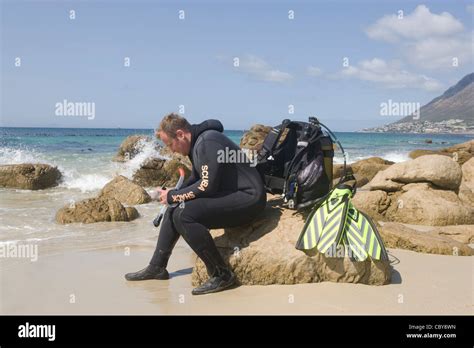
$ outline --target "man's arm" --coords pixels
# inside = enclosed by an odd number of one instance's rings
[[[188,187],[196,182],[200,178],[196,177],[194,167],[191,171],[190,175],[184,182],[182,186],[182,188],[184,188]]]
[[[169,204],[184,201],[191,200],[196,198],[212,196],[217,190],[220,184],[223,163],[218,163],[218,151],[222,149],[222,145],[213,140],[203,140],[197,149],[197,155],[195,159],[195,167],[199,174],[200,178],[199,180],[187,187],[185,187],[179,190],[170,190],[167,195],[167,200]]]

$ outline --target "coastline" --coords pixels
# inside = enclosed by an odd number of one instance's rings
[[[93,130],[109,130],[126,131],[130,130],[135,131],[141,131],[152,132],[155,130],[152,128],[125,128],[117,127],[113,128],[107,127],[57,127],[53,126],[49,127],[37,127],[15,126],[1,126],[0,129],[53,129],[57,130],[64,129],[70,129]],[[335,131],[335,133],[369,133],[374,134],[383,133],[398,134],[402,135],[409,134],[415,134],[419,135],[421,134],[444,135],[474,135],[474,131],[468,132],[435,132],[431,133],[409,132],[403,132],[381,131],[380,132],[369,130],[370,131],[358,130],[354,130],[352,131]],[[248,131],[248,129],[241,130],[237,129],[227,129],[224,131],[235,132],[239,132],[244,133]]]
[[[386,134],[405,135],[409,134],[424,135],[453,135],[464,135],[462,136],[470,135],[474,137],[474,132],[439,132],[433,133],[407,132],[399,132],[379,131],[381,132],[373,131],[369,131],[357,130],[359,131],[354,131],[354,133],[375,134]]]

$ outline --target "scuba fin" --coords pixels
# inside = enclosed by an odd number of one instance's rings
[[[381,238],[375,225],[367,215],[357,210],[351,203],[351,199],[355,193],[355,183],[351,185],[345,182],[356,179],[350,175],[343,178],[327,195],[316,202],[306,221],[302,232],[296,244],[296,248],[310,254],[317,250],[322,253],[331,252],[330,247],[335,249],[340,246],[344,246],[345,251],[349,250],[352,257],[358,261],[364,261],[369,257],[376,260],[385,259],[389,259]]]
[[[297,243],[296,248],[300,250],[310,250],[315,248],[322,253],[325,253],[333,244],[338,242],[344,229],[344,224],[347,211],[347,205],[351,191],[348,185],[339,184],[324,197],[317,202],[307,219],[304,226],[303,231],[300,236]]]
[[[373,221],[364,213],[358,210],[349,202],[347,213],[347,218],[345,223],[344,238],[343,243],[350,248],[352,254],[357,261],[364,261],[369,257],[375,260],[388,260],[388,256],[382,239]]]

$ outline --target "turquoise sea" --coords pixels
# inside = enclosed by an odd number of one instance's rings
[[[116,152],[121,142],[128,136],[134,134],[143,134],[153,137],[154,130],[150,129],[104,129],[82,128],[0,128],[0,164],[35,162],[43,162],[53,164],[61,168],[66,175],[66,180],[63,185],[84,190],[94,189],[108,181],[116,168],[110,160]],[[473,135],[433,134],[408,134],[335,132],[346,152],[349,163],[372,156],[379,156],[397,162],[408,159],[408,153],[415,149],[436,149],[449,146],[472,139]],[[236,130],[229,130],[225,132],[234,142],[239,143],[244,131]],[[337,151],[335,162],[342,162],[342,154]],[[134,170],[133,166],[139,164],[138,160],[131,164],[130,172]],[[427,143],[426,139],[432,139],[432,144]],[[154,154],[146,153],[143,157]]]

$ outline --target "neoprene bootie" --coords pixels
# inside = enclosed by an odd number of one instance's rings
[[[150,264],[145,268],[139,271],[125,274],[126,280],[131,281],[137,281],[154,279],[163,280],[169,279],[169,275],[166,268],[160,267]]]
[[[193,295],[199,295],[217,292],[224,290],[232,286],[236,283],[236,278],[234,273],[228,269],[220,270],[218,275],[212,277],[200,286],[193,289],[192,292]]]
[[[198,254],[205,264],[208,272],[209,278],[204,284],[192,290],[192,295],[198,295],[212,293],[224,290],[232,286],[236,283],[236,278],[234,274],[225,263],[217,249],[218,248],[210,248],[205,250],[204,250]]]
[[[169,252],[165,252],[161,250],[157,250],[155,253],[151,263],[145,268],[139,271],[131,273],[127,273],[125,276],[126,280],[133,281],[137,281],[154,279],[163,280],[169,279],[169,274],[166,269],[167,264],[171,253]]]

